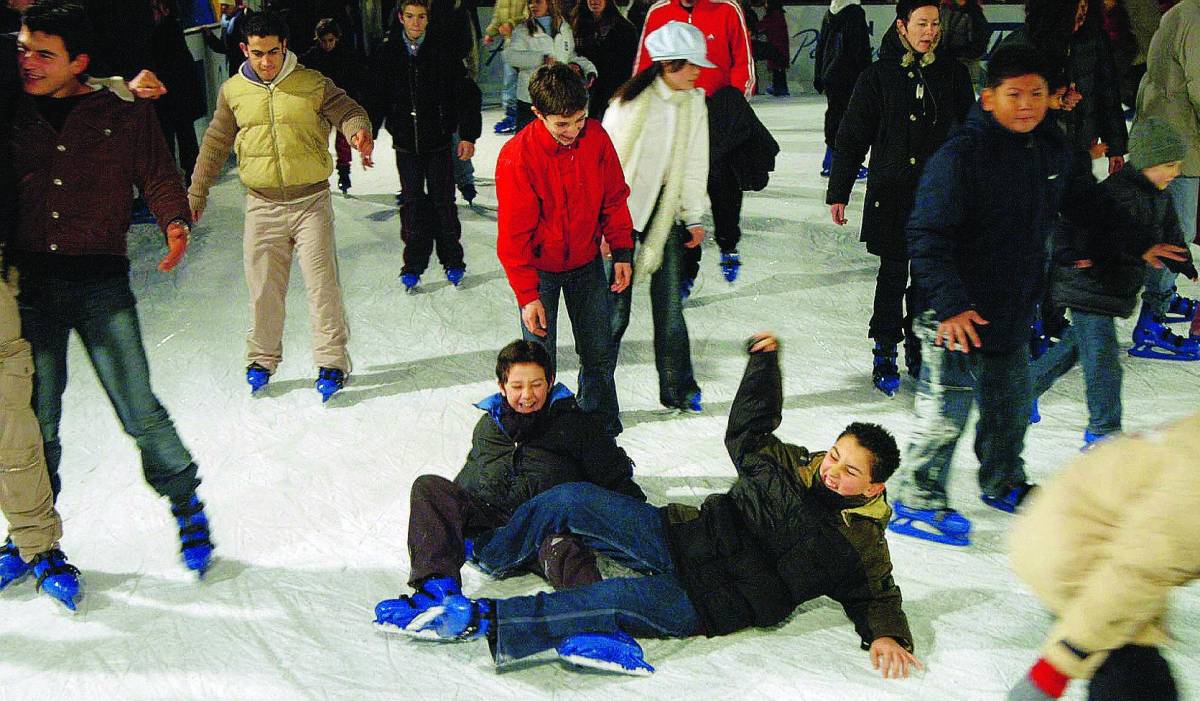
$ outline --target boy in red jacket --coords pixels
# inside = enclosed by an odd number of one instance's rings
[[[614,380],[616,350],[611,342],[612,300],[608,291],[621,292],[630,284],[633,243],[631,217],[626,203],[629,193],[615,149],[598,121],[586,118],[588,94],[582,78],[567,65],[558,64],[539,67],[528,86],[536,121],[513,137],[500,152],[496,168],[499,231],[496,249],[520,308],[523,338],[545,344],[553,367],[556,356],[556,323],[560,290],[565,298],[580,361],[577,401],[582,410],[599,412],[606,432],[615,437],[621,430]],[[608,243],[613,258],[613,283],[609,286],[600,254],[601,237]]]

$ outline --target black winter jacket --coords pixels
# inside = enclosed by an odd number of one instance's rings
[[[1136,167],[1128,166],[1089,189],[1087,195],[1065,207],[1067,222],[1056,238],[1051,280],[1051,299],[1055,305],[1098,314],[1126,317],[1133,312],[1146,275],[1146,264],[1140,256],[1155,244],[1168,243],[1187,249],[1183,233],[1169,194],[1158,189]],[[1175,272],[1193,278],[1197,274],[1189,255],[1189,262],[1163,261]],[[1084,259],[1092,261],[1092,267],[1077,268],[1075,262]]]
[[[859,76],[871,63],[872,53],[869,30],[863,8],[856,3],[845,7],[835,15],[827,11],[822,21],[814,58],[814,87],[820,94],[828,90],[847,92],[852,90]]]
[[[468,76],[462,60],[455,55],[453,47],[443,47],[427,35],[416,57],[410,56],[403,35],[403,25],[397,25],[377,51],[372,71],[374,86],[369,108],[375,133],[385,122],[396,150],[413,153],[424,153],[450,148],[453,133],[457,131],[462,141],[475,143],[481,134],[482,124],[481,107],[482,97],[478,87]]]
[[[556,485],[572,482],[589,482],[618,493],[645,501],[645,495],[632,478],[633,463],[611,437],[606,435],[593,416],[580,410],[571,394],[563,385],[555,385],[543,411],[545,416],[537,432],[520,443],[514,442],[500,425],[500,412],[504,397],[498,393],[475,405],[486,412],[477,423],[472,436],[472,446],[464,466],[454,480],[457,485],[501,515],[507,521],[518,506]]]
[[[964,6],[960,7],[953,3],[945,4],[940,8],[941,36],[938,54],[943,57],[964,60],[978,60],[986,53],[991,33],[991,27],[985,16],[981,6],[976,2],[970,1]]]
[[[1052,111],[1055,120],[1068,137],[1068,141],[1077,152],[1084,153],[1097,138],[1109,146],[1109,156],[1126,154],[1128,144],[1128,134],[1120,98],[1120,85],[1108,39],[1097,19],[1089,17],[1080,29],[1071,36],[1065,52],[1052,61],[1051,89],[1072,84],[1083,97],[1071,111]],[[1002,43],[1033,43],[1024,27],[1006,37]]]
[[[878,637],[888,636],[912,650],[912,639],[902,607],[901,593],[891,577],[892,568],[884,533],[891,512],[882,493],[873,498],[846,499],[827,490],[818,473],[824,453],[810,454],[805,448],[784,443],[772,433],[781,423],[782,385],[777,352],[752,354],[732,407],[725,442],[739,477],[727,493],[709,496],[689,521],[685,519],[686,507],[674,505],[663,508],[667,540],[679,576],[708,636],[724,635],[751,626],[772,626],[786,619],[798,605],[819,596],[828,596],[841,603],[866,648]]]
[[[355,101],[364,101],[363,90],[366,80],[364,73],[365,61],[361,55],[340,43],[332,51],[326,52],[318,45],[311,47],[299,60],[303,66],[316,70],[334,82],[337,87],[342,89]]]
[[[929,161],[920,182],[906,232],[913,280],[940,321],[974,308],[989,323],[978,327],[984,353],[1007,353],[1027,344],[1035,306],[1044,295],[1049,239],[1059,224],[1058,212],[1072,174],[1072,152],[1061,131],[1046,119],[1027,135],[1008,131],[977,104],[970,112],[966,123],[954,131]]]
[[[590,60],[596,66],[597,76],[590,90],[588,116],[601,121],[615,90],[630,78],[637,54],[639,37],[637,30],[630,21],[618,14],[610,20],[606,18],[597,23],[588,10],[581,8],[587,18],[581,18],[577,25],[572,27],[576,53]]]
[[[717,164],[727,164],[732,171],[739,186],[744,191],[758,191],[764,189],[768,183],[770,173],[775,169],[775,158],[781,149],[770,132],[761,122],[740,91],[730,86],[725,86],[707,98],[709,138],[710,181],[718,169]]]
[[[929,65],[921,66],[921,56],[912,53],[894,30],[884,36],[879,59],[860,76],[838,131],[826,197],[827,204],[848,203],[858,170],[869,149],[871,154],[860,238],[872,254],[897,259],[906,258],[905,229],[919,179],[928,158],[941,146],[953,127],[963,122],[975,98],[968,71],[959,62],[938,56]]]

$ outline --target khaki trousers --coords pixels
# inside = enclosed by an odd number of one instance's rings
[[[349,373],[351,365],[346,348],[349,334],[344,312],[338,275],[330,192],[326,190],[312,196],[288,202],[274,202],[247,193],[244,229],[244,265],[248,289],[252,324],[247,341],[247,362],[260,364],[273,374],[282,359],[282,338],[285,316],[285,303],[293,254],[298,258],[307,293],[314,361],[317,366],[335,368]]]
[[[9,535],[26,562],[36,555],[56,547],[62,534],[61,520],[54,506],[50,481],[44,457],[42,435],[31,405],[33,362],[29,343],[21,337],[21,326],[16,301],[16,288],[0,280],[0,507],[9,525]]]

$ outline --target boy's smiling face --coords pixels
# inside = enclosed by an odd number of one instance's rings
[[[845,497],[853,497],[860,496],[873,497],[883,491],[885,484],[871,482],[871,469],[875,461],[875,455],[861,445],[853,435],[847,434],[839,438],[826,455],[819,468],[820,479],[829,490]]]
[[[525,362],[511,364],[504,382],[498,384],[506,401],[513,410],[522,414],[531,414],[540,410],[546,403],[550,388],[550,382],[543,367],[536,363]]]
[[[533,112],[543,123],[556,142],[563,146],[570,146],[575,142],[585,125],[587,117],[586,110],[582,109],[571,115],[544,115],[534,107]]]
[[[984,89],[981,94],[982,108],[991,113],[1000,125],[1010,131],[1021,134],[1032,132],[1044,119],[1049,108],[1050,93],[1046,79],[1039,74],[1028,74],[1004,79],[997,87]]]

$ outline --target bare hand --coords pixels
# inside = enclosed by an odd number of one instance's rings
[[[521,310],[522,321],[527,329],[532,333],[540,337],[547,337],[547,322],[545,309],[539,298],[523,306]]]
[[[168,253],[158,265],[158,270],[162,272],[169,272],[180,262],[186,251],[189,241],[188,229],[177,221],[168,225],[166,233],[167,237]]]
[[[495,40],[493,36],[484,34],[482,41],[485,46],[490,46]]]
[[[544,56],[544,65],[552,66],[556,64],[558,60],[553,56],[548,54]]]
[[[1153,267],[1159,269],[1165,267],[1162,260],[1171,260],[1181,262],[1188,260],[1187,249],[1182,247],[1164,243],[1160,243],[1154,245],[1141,256],[1143,260]]]
[[[1100,142],[1098,137],[1089,148],[1090,159],[1095,160],[1106,156],[1108,151],[1108,146],[1105,144]]]
[[[144,99],[157,99],[166,93],[167,89],[154,73],[148,70],[142,70],[131,80],[127,82],[127,87],[136,97]]]
[[[506,22],[500,25],[498,29],[500,35],[506,38],[511,37],[513,30],[513,24]]]
[[[1117,172],[1122,169],[1125,163],[1123,156],[1109,156],[1109,166],[1108,171],[1109,175],[1115,174]]]
[[[689,240],[684,243],[685,248],[695,248],[700,246],[706,235],[706,230],[701,226],[698,225],[687,228],[690,235]]]
[[[880,670],[884,678],[897,679],[903,677],[908,679],[910,665],[916,669],[924,669],[923,664],[911,653],[906,650],[896,641],[888,636],[874,639],[869,650],[873,668]]]
[[[830,206],[830,211],[833,222],[839,226],[847,224],[847,220],[845,216],[846,203],[835,203]]]
[[[461,161],[469,161],[473,156],[475,152],[474,142],[460,141],[457,150],[457,158]]]
[[[751,336],[752,343],[749,349],[749,353],[776,352],[779,346],[777,338],[773,332],[765,331],[756,333]]]
[[[1076,90],[1073,83],[1070,86],[1061,97],[1062,110],[1066,111],[1070,111],[1074,109],[1082,99],[1083,95]]]
[[[351,145],[360,152],[362,164],[364,168],[370,168],[374,165],[371,157],[373,152],[373,139],[371,133],[368,129],[361,129],[351,137]]]
[[[964,353],[969,353],[971,347],[981,348],[981,341],[975,328],[976,325],[986,325],[990,323],[981,316],[974,310],[967,310],[945,320],[939,323],[935,339],[935,345],[943,346],[950,351],[960,350]]]
[[[620,293],[627,289],[631,281],[632,275],[632,265],[629,263],[623,263],[619,262],[613,264],[613,282],[609,289],[615,293]]]

